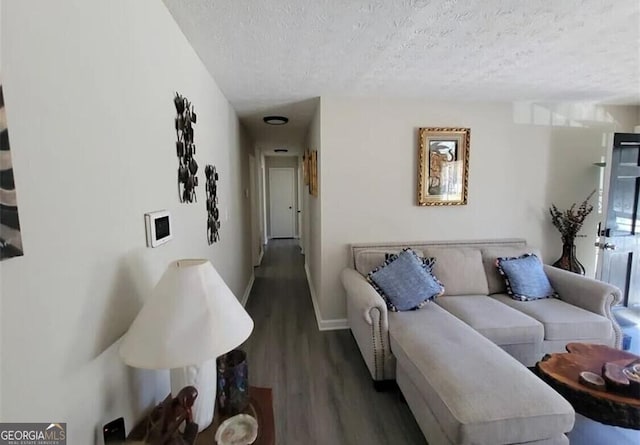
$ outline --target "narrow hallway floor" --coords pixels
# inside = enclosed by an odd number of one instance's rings
[[[304,258],[295,240],[271,240],[260,267],[256,269],[255,281],[246,307],[255,323],[254,332],[242,348],[248,353],[249,379],[251,385],[273,388],[276,431],[276,443],[280,445],[350,445],[425,444],[424,438],[408,407],[397,389],[379,393],[374,390],[369,373],[349,330],[323,331],[318,330],[304,268]]]

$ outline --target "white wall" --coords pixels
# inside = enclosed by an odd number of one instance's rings
[[[590,159],[594,153],[586,151],[577,156],[567,148],[568,141],[595,138],[595,146],[599,145],[604,131],[629,131],[628,124],[638,116],[636,108],[623,108],[609,120],[607,114],[593,116],[595,129],[566,129],[572,122],[558,119],[538,122],[539,110],[525,112],[521,107],[497,103],[461,103],[403,99],[321,97],[322,162],[321,191],[321,237],[322,245],[321,280],[316,290],[323,319],[340,319],[345,317],[344,291],[339,280],[339,273],[349,263],[348,244],[356,242],[467,239],[506,237],[522,237],[541,249],[546,261],[554,261],[559,255],[559,241],[549,220],[547,210],[552,201],[563,206],[568,198],[573,202],[583,199],[593,187],[576,182],[577,176],[588,182],[597,169],[590,165],[600,159]],[[417,171],[417,128],[426,126],[471,127],[469,195],[467,206],[439,207],[416,207]]]
[[[259,161],[254,154],[249,154],[249,187],[251,228],[251,253],[252,263],[254,267],[259,266],[262,254],[261,222],[260,201],[259,170]]]
[[[68,423],[70,444],[91,444],[103,422],[124,415],[129,429],[142,411],[169,392],[165,371],[136,371],[121,364],[115,343],[126,330],[169,261],[185,257],[204,257],[210,259],[237,297],[241,297],[250,278],[249,202],[242,191],[248,186],[248,157],[245,152],[252,143],[243,133],[238,118],[162,3],[154,0],[125,1],[69,0],[63,2],[10,0],[2,5],[2,54],[8,119],[10,126],[25,255],[0,263],[2,278],[2,421],[55,421]],[[178,90],[194,103],[198,121],[195,127],[196,158],[200,166],[197,204],[179,204],[177,189],[173,95]],[[207,246],[204,177],[204,164],[214,163],[220,173],[219,192],[222,219],[221,242]],[[157,249],[145,248],[144,212],[167,208],[173,214],[174,240]]]
[[[305,144],[309,150],[317,150],[318,196],[315,197],[308,193],[309,189],[307,185],[303,194],[303,238],[305,257],[305,266],[316,313],[316,317],[320,316],[317,296],[321,295],[322,278],[321,274],[322,270],[322,215],[321,202],[323,195],[323,182],[320,177],[322,161],[321,112],[322,101],[318,101],[316,111],[310,125]],[[321,320],[318,320],[320,326]]]
[[[600,184],[600,177],[605,170],[593,164],[606,158],[611,148],[612,139],[610,135],[614,132],[631,132],[636,118],[637,107],[587,106],[579,104],[547,105],[538,104],[530,115],[535,117],[530,120],[521,120],[520,110],[516,107],[516,121],[524,125],[551,126],[551,134],[550,145],[552,152],[547,168],[549,172],[549,180],[546,185],[547,208],[552,202],[562,209],[567,209],[574,203],[580,204],[592,190],[596,190],[596,194],[590,201],[595,210],[588,216],[580,233],[580,238],[576,238],[576,255],[585,268],[587,276],[595,277],[596,250],[595,245],[598,222],[604,219],[598,204]],[[547,240],[550,246],[548,261],[553,262],[560,257],[562,251],[560,234],[550,223],[548,217],[545,226],[547,230]]]
[[[260,235],[262,252],[264,252],[264,247],[268,241],[266,226],[266,186],[265,175],[266,177],[265,168],[265,158],[261,151],[256,150],[256,154],[258,157],[258,165],[259,163],[258,172],[259,203],[260,227]]]

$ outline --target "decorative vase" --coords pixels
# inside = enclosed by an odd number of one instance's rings
[[[244,411],[247,407],[249,403],[249,399],[248,368],[246,360],[246,354],[244,351],[235,349],[217,359],[218,375],[218,389],[217,393],[218,405],[221,414],[227,416],[235,415]]]
[[[585,269],[583,265],[577,260],[576,255],[576,247],[572,240],[563,244],[562,256],[552,265],[555,267],[573,272],[581,275],[585,275]]]

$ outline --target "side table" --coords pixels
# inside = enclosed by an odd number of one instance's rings
[[[273,407],[272,394],[271,388],[263,388],[250,386],[249,389],[250,402],[248,408],[243,412],[253,416],[257,419],[258,425],[258,435],[254,445],[275,445],[275,428]],[[218,426],[228,417],[223,417],[219,416],[216,408],[213,423],[208,428],[198,434],[194,445],[216,445],[215,436]],[[146,417],[132,429],[127,439],[127,443],[144,439],[146,421]]]
[[[257,419],[258,425],[258,435],[256,440],[252,445],[275,445],[275,429],[273,407],[271,388],[263,388],[250,386],[249,390],[250,402],[249,407],[243,412],[253,416]],[[197,435],[195,445],[215,445],[215,434],[219,426],[227,417],[222,418],[216,411],[212,425]]]

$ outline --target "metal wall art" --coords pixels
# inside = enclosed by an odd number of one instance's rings
[[[206,187],[206,192],[207,196],[206,205],[208,214],[207,225],[207,234],[208,244],[210,245],[220,240],[219,230],[221,225],[220,223],[219,216],[217,189],[217,182],[219,178],[216,168],[212,165],[205,165]]]
[[[175,126],[177,137],[176,147],[179,160],[178,177],[178,186],[180,202],[192,203],[197,200],[195,188],[198,186],[198,179],[196,175],[198,169],[198,165],[194,157],[196,151],[196,147],[194,143],[194,135],[193,126],[196,122],[196,114],[191,103],[177,92],[174,99],[177,114],[175,121]]]
[[[0,82],[0,260],[23,255],[23,250],[20,227],[12,161],[5,110],[2,86]]]
[[[424,206],[467,205],[469,165],[470,128],[419,128],[418,184],[417,189],[418,205]]]

